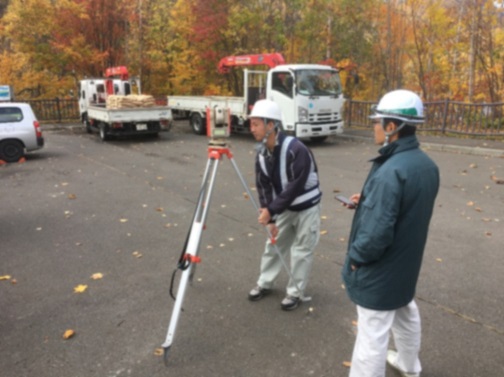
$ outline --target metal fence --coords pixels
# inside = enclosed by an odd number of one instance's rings
[[[29,103],[39,121],[46,122],[51,121],[60,123],[66,121],[79,121],[79,110],[78,101],[75,99],[62,99],[57,98],[49,100],[29,100],[23,102]]]
[[[424,103],[425,108],[426,122],[419,127],[419,131],[428,131],[479,136],[504,136],[504,103],[480,104],[474,104],[445,100],[447,101],[428,102]],[[79,122],[79,110],[78,99],[62,99],[56,98],[51,100],[34,100],[24,101],[31,105],[39,121],[46,122]],[[359,127],[370,128],[369,116],[372,112],[372,107],[377,103],[369,101],[363,101],[347,100],[345,104],[345,127]],[[157,105],[166,105],[166,97],[156,98]]]
[[[58,123],[67,122],[80,122],[79,104],[77,99],[64,99],[54,98],[56,99],[38,100],[30,100],[22,101],[30,104],[38,120],[42,122],[54,122]],[[155,97],[156,106],[167,106],[167,97]]]
[[[425,123],[419,127],[419,131],[426,131],[459,134],[478,136],[504,136],[504,103],[480,104],[474,104],[445,100],[447,101],[425,102],[424,109],[426,118]],[[372,113],[372,107],[377,103],[368,101],[361,101],[347,100],[345,106],[345,127],[360,127],[371,128],[369,117]]]

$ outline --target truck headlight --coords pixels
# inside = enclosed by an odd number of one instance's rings
[[[298,118],[299,122],[308,122],[308,109],[305,108],[300,106],[298,108]]]

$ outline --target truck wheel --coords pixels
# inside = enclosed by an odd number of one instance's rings
[[[86,115],[85,117],[84,115],[83,120],[83,124],[87,133],[91,134],[92,132],[91,126],[89,121]]]
[[[206,126],[204,122],[204,118],[198,113],[193,113],[190,120],[190,123],[194,133],[200,135],[202,135],[206,133]]]
[[[109,140],[109,137],[107,133],[108,129],[108,126],[105,124],[101,123],[99,126],[99,136],[102,141],[106,141]]]
[[[19,161],[24,155],[24,147],[22,143],[16,140],[7,140],[0,143],[0,159],[10,163]]]
[[[317,137],[311,137],[310,139],[311,141],[316,143],[320,143],[324,142],[327,138],[327,136],[319,136]]]

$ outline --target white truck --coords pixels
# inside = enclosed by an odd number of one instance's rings
[[[267,98],[276,102],[281,108],[284,118],[284,131],[303,139],[310,139],[314,141],[322,141],[331,135],[343,133],[343,107],[344,101],[340,78],[338,70],[329,66],[312,64],[284,64],[283,57],[279,54],[263,54],[259,55],[234,56],[222,59],[219,65],[219,71],[226,74],[231,66],[267,65],[272,68],[267,71],[256,71],[244,70],[244,95],[240,97],[210,96],[168,96],[168,104],[175,117],[189,118],[194,133],[205,134],[205,124],[206,108],[229,108],[231,113],[231,125],[232,131],[248,130],[248,122],[247,118],[255,102],[260,99]]]
[[[133,81],[129,79],[126,67],[113,67],[106,70],[106,78],[88,79],[81,80],[79,84],[79,105],[80,117],[88,133],[98,132],[100,139],[106,142],[111,136],[145,134],[156,135],[160,132],[168,132],[172,124],[172,112],[167,106],[160,106],[121,108],[106,108],[107,99],[111,96],[123,96],[128,97],[132,92]]]

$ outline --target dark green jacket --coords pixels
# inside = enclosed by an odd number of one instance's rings
[[[372,160],[373,165],[363,188],[360,201],[353,218],[346,259],[342,274],[349,297],[356,304],[369,309],[380,310],[393,310],[407,305],[414,297],[428,231],[429,224],[439,186],[439,172],[435,163],[420,149],[416,136],[409,136],[398,140],[380,149],[380,156]],[[358,270],[352,271],[351,264],[356,265]]]

